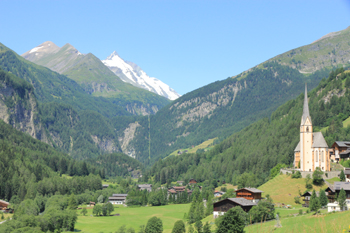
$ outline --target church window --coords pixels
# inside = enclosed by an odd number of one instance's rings
[[[322,151],[322,162],[324,162],[324,151]]]
[[[306,132],[309,132],[309,127],[307,127],[306,130]]]
[[[318,162],[318,151],[316,151],[316,162]]]

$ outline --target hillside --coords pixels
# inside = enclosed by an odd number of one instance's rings
[[[129,142],[128,147],[135,152],[139,160],[151,164],[159,159],[167,156],[173,152],[180,149],[198,145],[209,139],[218,137],[219,142],[236,132],[241,130],[252,123],[270,115],[279,106],[287,101],[296,97],[306,81],[310,90],[316,87],[322,78],[327,77],[330,71],[336,67],[348,64],[347,56],[350,52],[350,38],[346,36],[350,28],[318,41],[312,44],[298,48],[298,54],[304,58],[303,62],[297,64],[306,64],[305,68],[310,66],[319,52],[319,58],[327,51],[336,56],[336,62],[329,65],[317,66],[311,71],[306,71],[287,62],[278,61],[282,56],[294,61],[290,51],[275,57],[234,77],[212,83],[184,95],[162,109],[155,115],[151,117],[150,122],[146,119],[137,122],[136,136]],[[342,52],[333,54],[333,45],[340,43]],[[320,49],[311,50],[315,46]]]
[[[210,182],[214,179],[224,180],[235,185],[237,184],[241,187],[247,186],[256,187],[268,181],[271,168],[278,163],[292,164],[294,156],[294,150],[299,140],[299,134],[300,118],[302,114],[304,94],[300,94],[296,99],[288,101],[271,114],[269,118],[262,119],[227,138],[208,152],[196,154],[187,154],[168,158],[157,162],[145,177],[154,177],[155,180],[162,183],[168,179],[175,180],[186,180],[193,178],[201,182],[207,181]],[[322,127],[330,126],[324,136],[329,146],[336,140],[347,140],[350,136],[350,127],[343,128],[342,121],[350,116],[350,73],[341,68],[331,72],[327,79],[323,79],[317,87],[309,92],[309,108],[315,132]],[[300,93],[304,92],[301,88]]]
[[[35,63],[46,67],[61,74],[65,75],[69,78],[77,82],[84,90],[87,93],[97,97],[103,97],[112,99],[112,101],[116,101],[120,106],[137,109],[142,109],[142,107],[132,105],[135,102],[143,106],[143,111],[133,111],[132,114],[137,114],[146,115],[150,113],[154,114],[159,109],[170,102],[165,98],[140,88],[135,87],[132,85],[124,82],[110,70],[96,57],[92,54],[83,54],[71,45],[67,44],[60,48],[52,42],[45,42],[21,55],[26,59]]]

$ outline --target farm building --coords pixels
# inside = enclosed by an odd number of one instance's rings
[[[126,202],[126,200],[127,194],[113,194],[112,197],[109,197],[109,202],[113,204],[125,204]]]
[[[142,191],[143,190],[147,190],[149,192],[153,191],[152,190],[152,184],[140,184],[139,186],[138,184],[138,189]]]
[[[247,212],[254,206],[258,204],[244,198],[228,198],[217,202],[213,204],[214,208],[213,214],[215,219],[216,218],[225,214],[228,210],[234,207],[239,206],[246,212]]]
[[[236,197],[239,198],[243,198],[249,200],[250,200],[257,203],[262,199],[261,194],[264,191],[259,190],[255,188],[241,188],[243,189],[236,190]]]
[[[3,200],[0,200],[0,210],[4,210],[7,209],[7,208],[10,203]]]

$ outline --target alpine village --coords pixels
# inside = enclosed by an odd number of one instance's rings
[[[134,63],[125,61],[115,51],[103,61],[91,53],[84,54],[68,43],[61,47],[48,40],[20,55],[0,42],[0,233],[79,232],[155,233],[162,232],[216,233],[237,232],[349,232],[350,222],[350,26],[344,30],[328,34],[310,44],[282,53],[239,74],[207,85],[181,96],[160,80],[150,77]]]

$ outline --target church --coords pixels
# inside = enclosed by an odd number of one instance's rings
[[[328,146],[323,136],[322,132],[317,132],[313,133],[313,128],[311,118],[309,112],[308,100],[307,93],[307,87],[305,84],[305,92],[303,109],[303,113],[301,118],[300,133],[300,140],[294,151],[294,166],[302,171],[314,171],[318,167],[323,171],[330,171],[330,159]]]

